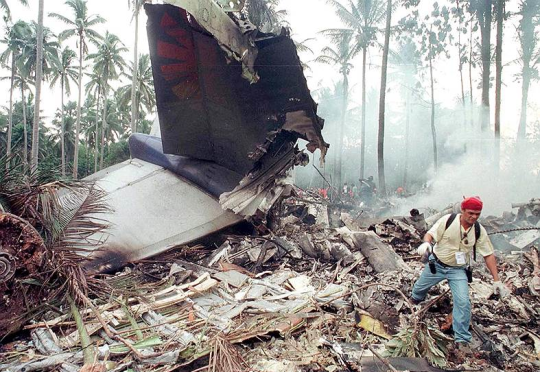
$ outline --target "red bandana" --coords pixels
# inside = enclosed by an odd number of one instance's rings
[[[461,209],[465,210],[466,209],[470,210],[481,211],[483,207],[483,202],[481,201],[479,196],[478,196],[466,198],[462,201],[461,205]]]

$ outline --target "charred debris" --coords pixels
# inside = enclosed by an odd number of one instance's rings
[[[346,198],[331,201],[315,192],[300,190],[291,183],[289,169],[306,163],[307,156],[295,146],[298,139],[306,140],[308,151],[320,150],[322,161],[328,145],[321,136],[322,123],[308,89],[294,45],[285,29],[278,35],[261,33],[233,13],[213,1],[172,0],[160,5],[145,5],[159,117],[157,136],[134,135],[129,139],[132,159],[97,173],[82,182],[57,182],[52,175],[17,176],[17,169],[1,175],[0,254],[0,370],[5,371],[416,371],[470,370],[495,371],[537,371],[540,365],[539,294],[540,200],[513,205],[517,212],[482,219],[498,250],[502,278],[513,294],[503,300],[492,293],[488,273],[481,264],[476,267],[471,289],[475,359],[459,360],[451,351],[451,300],[447,284],[436,286],[421,307],[409,301],[410,289],[422,266],[414,251],[429,225],[456,206],[440,211],[411,211],[410,216],[379,217],[392,215],[392,202],[377,199],[369,207]]]

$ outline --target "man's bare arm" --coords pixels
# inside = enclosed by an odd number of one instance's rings
[[[494,281],[499,281],[500,279],[499,278],[497,264],[496,259],[494,254],[490,254],[492,255],[485,256],[484,258],[486,265],[492,276]]]

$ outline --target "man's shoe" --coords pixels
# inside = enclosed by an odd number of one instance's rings
[[[415,305],[417,305],[421,303],[422,302],[424,301],[422,300],[418,300],[412,297],[410,297],[410,301]]]
[[[457,342],[449,349],[449,359],[456,364],[463,364],[470,360],[475,358],[474,352],[471,348],[469,343],[465,342]]]

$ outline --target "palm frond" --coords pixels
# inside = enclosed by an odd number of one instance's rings
[[[99,244],[99,239],[91,237],[102,232],[108,227],[108,223],[98,215],[111,211],[104,201],[105,192],[94,185],[82,183],[74,185],[66,186],[64,190],[64,194],[58,198],[58,203],[60,208],[56,210],[56,214],[51,217],[51,227],[52,237],[51,248],[55,251],[64,251],[77,252],[84,251]]]
[[[61,32],[60,33],[58,36],[58,38],[61,42],[77,34],[75,29],[69,29]]]
[[[98,16],[96,14],[96,16],[87,22],[86,27],[90,27],[94,26],[98,24],[106,23],[106,19],[102,18],[104,17]]]
[[[68,18],[60,14],[56,13],[49,13],[48,16],[52,18],[55,18],[71,26],[76,26],[76,24]]]
[[[322,55],[315,58],[315,62],[320,63],[331,65],[336,64],[336,63],[335,59],[325,55]]]

